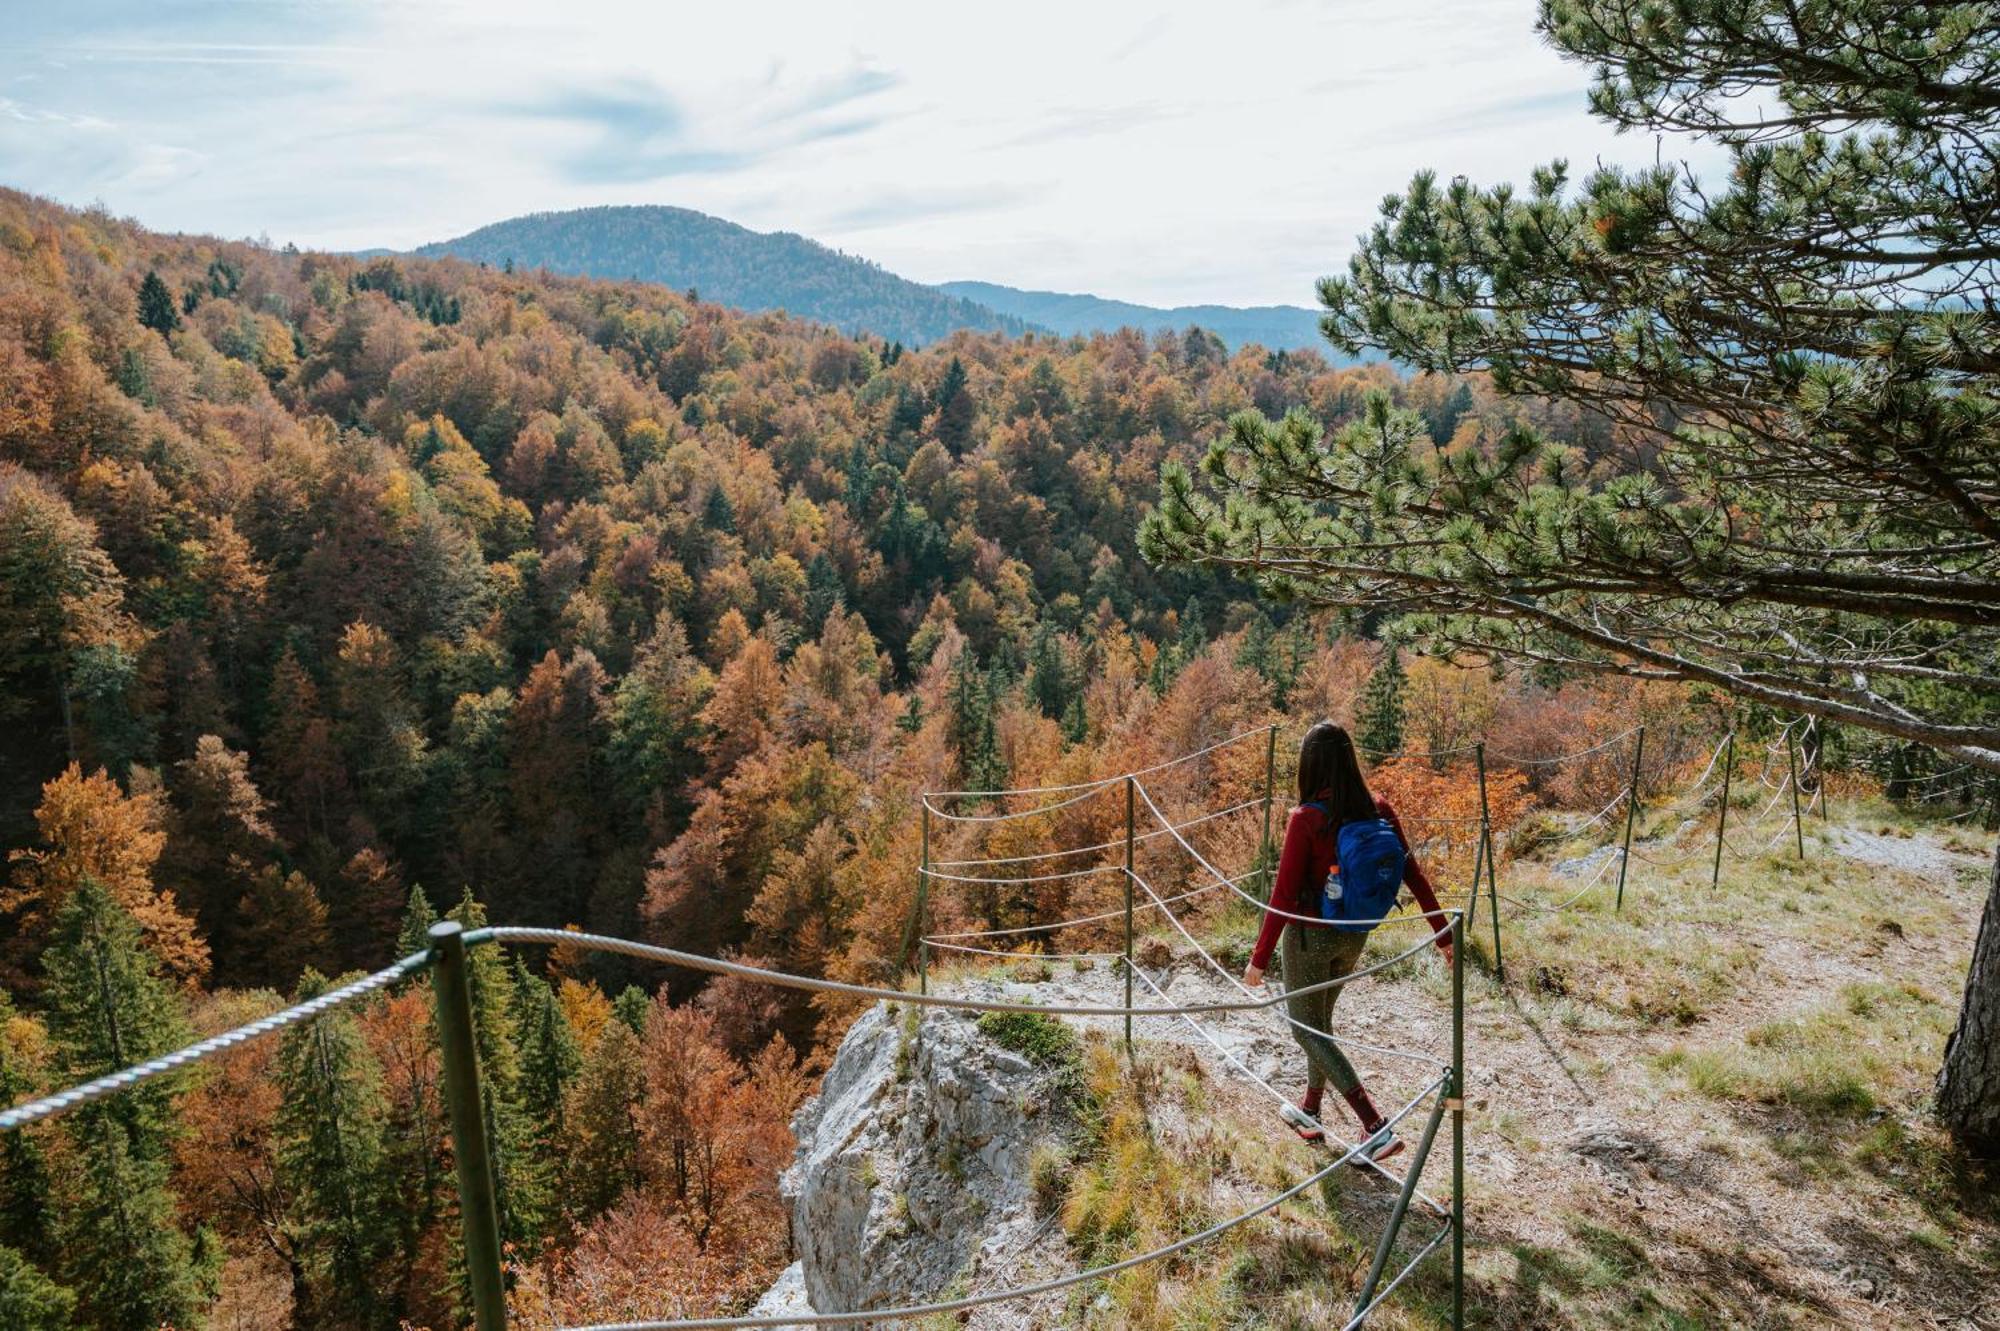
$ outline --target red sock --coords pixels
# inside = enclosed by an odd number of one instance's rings
[[[1306,1091],[1300,1105],[1301,1109],[1310,1116],[1317,1118],[1321,1109],[1323,1088],[1317,1087],[1310,1087]]]
[[[1357,1085],[1353,1090],[1344,1093],[1346,1099],[1365,1132],[1372,1133],[1380,1128],[1384,1122],[1383,1118],[1365,1087]]]

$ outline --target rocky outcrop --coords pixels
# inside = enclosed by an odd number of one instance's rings
[[[1031,1192],[1031,1163],[1039,1142],[1058,1140],[1069,1127],[1056,1069],[1000,1046],[969,1015],[877,1005],[851,1027],[824,1079],[820,1095],[802,1109],[794,1125],[800,1147],[783,1184],[794,1209],[794,1236],[806,1298],[819,1311],[849,1311],[930,1299],[1031,1243],[1037,1227]]]

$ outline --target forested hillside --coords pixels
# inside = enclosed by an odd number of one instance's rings
[[[762,233],[688,209],[659,206],[627,206],[532,214],[488,225],[460,237],[420,247],[419,257],[457,257],[498,267],[539,268],[555,273],[657,282],[679,289],[691,288],[708,300],[748,311],[784,311],[802,318],[909,344],[932,344],[961,329],[1022,334],[1034,325],[960,296],[899,277],[876,265],[789,232]]]

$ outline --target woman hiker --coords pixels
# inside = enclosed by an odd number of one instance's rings
[[[1311,988],[1353,971],[1374,924],[1393,907],[1399,886],[1407,884],[1434,929],[1447,966],[1451,964],[1451,941],[1432,886],[1412,852],[1391,804],[1369,793],[1350,734],[1328,720],[1312,725],[1301,741],[1298,766],[1298,805],[1290,814],[1269,905],[1243,982],[1259,988],[1281,934],[1284,982],[1292,1032],[1308,1059],[1307,1090],[1299,1106],[1286,1105],[1284,1115],[1303,1139],[1318,1142],[1325,1136],[1318,1125],[1324,1086],[1330,1080],[1350,1105],[1366,1136],[1362,1152],[1379,1161],[1404,1149],[1343,1052],[1326,1032],[1341,986]],[[1350,873],[1342,880],[1339,861],[1345,849]],[[1314,923],[1286,916],[1312,916]]]

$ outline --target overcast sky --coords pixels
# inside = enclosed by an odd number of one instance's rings
[[[1652,161],[1652,140],[1614,134],[1584,110],[1588,71],[1560,60],[1535,37],[1533,0],[1361,0],[1115,4],[1094,0],[1002,4],[557,0],[0,0],[0,181],[73,204],[101,202],[152,227],[338,248],[417,245],[523,212],[607,203],[672,203],[766,230],[795,230],[919,280],[979,279],[1158,303],[1311,303],[1314,278],[1338,268],[1382,199],[1418,168],[1521,183],[1538,162]]]

